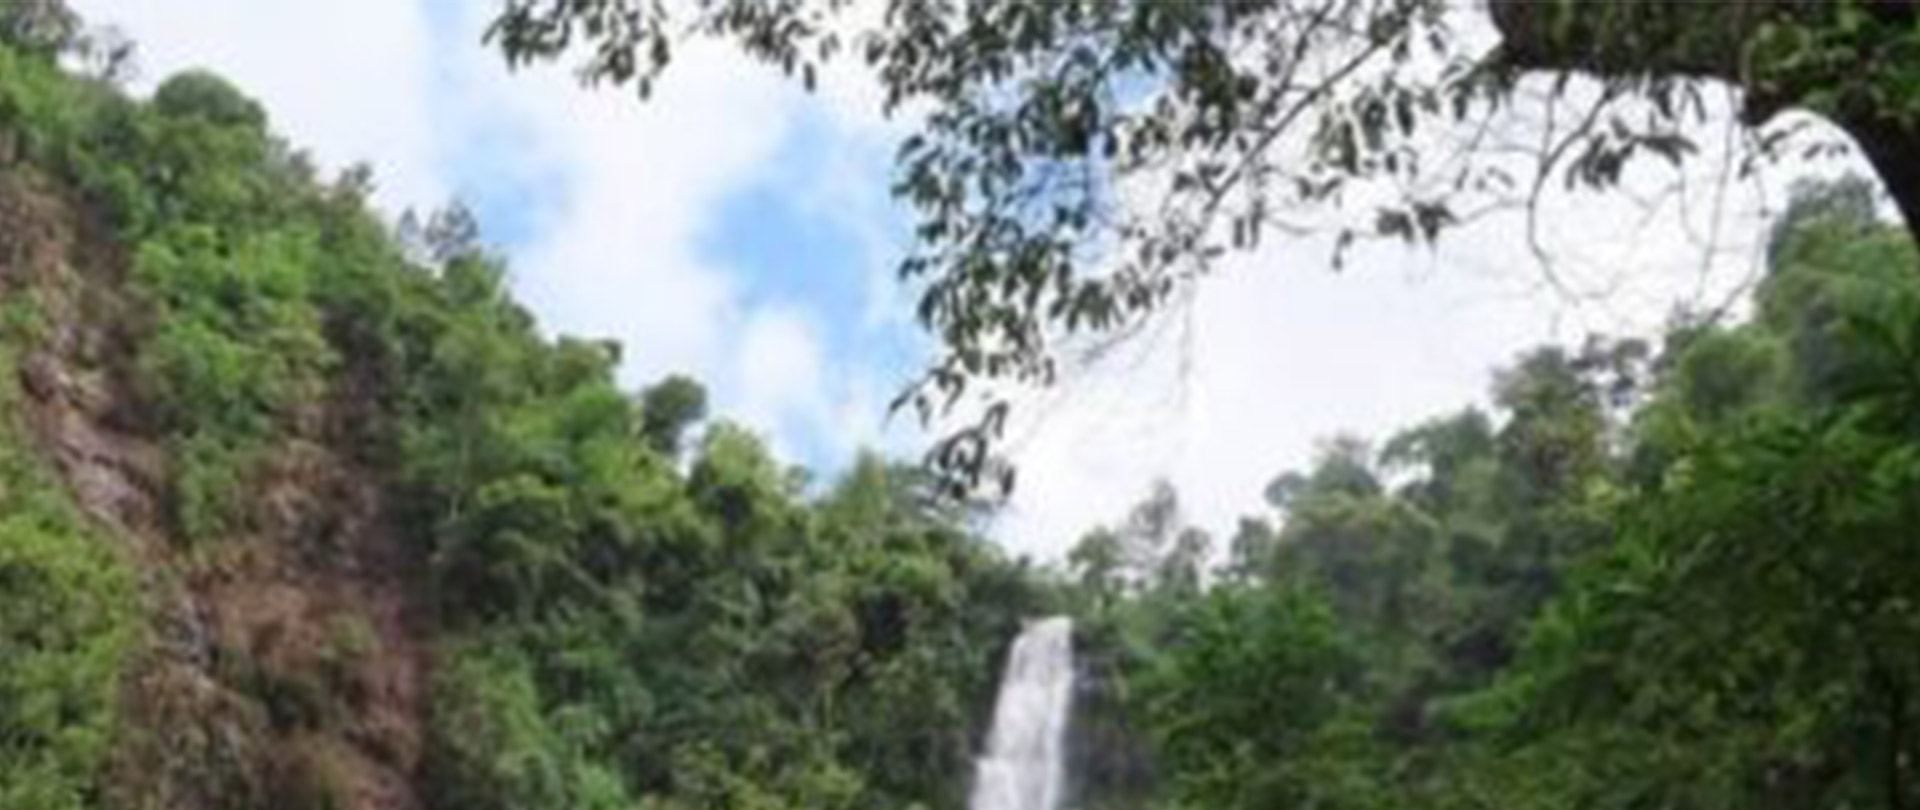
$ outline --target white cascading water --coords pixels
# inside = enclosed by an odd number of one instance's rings
[[[970,810],[1056,810],[1065,776],[1065,740],[1074,680],[1071,623],[1067,617],[1053,617],[1031,622],[1013,644],[1001,683],[986,751],[976,764],[975,782],[970,800]]]

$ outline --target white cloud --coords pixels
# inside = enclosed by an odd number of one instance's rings
[[[827,405],[821,390],[825,367],[815,329],[799,311],[767,308],[758,311],[742,330],[732,384],[740,394],[741,416],[751,423],[779,427],[789,418],[800,418],[812,423],[823,423],[827,417]]]
[[[693,41],[678,50],[672,70],[644,105],[622,89],[582,89],[566,69],[547,67],[509,75],[496,55],[478,48],[458,52],[462,120],[501,122],[516,132],[526,151],[501,156],[506,165],[471,168],[559,178],[565,189],[550,224],[515,254],[516,288],[553,329],[616,337],[628,346],[625,378],[636,384],[675,370],[694,373],[713,387],[719,412],[768,433],[774,447],[785,451],[824,450],[828,460],[844,458],[863,443],[879,440],[882,408],[859,357],[826,357],[819,323],[850,318],[854,313],[825,312],[809,300],[767,300],[750,294],[754,278],[783,270],[725,266],[699,248],[721,227],[720,210],[728,198],[772,177],[796,183],[780,189],[802,210],[854,235],[860,255],[847,257],[871,277],[886,273],[884,177],[876,175],[870,152],[889,137],[870,90],[835,70],[821,95],[808,96],[799,86],[717,42]],[[823,148],[802,157],[800,167],[778,165],[808,114],[824,129]],[[467,24],[477,33],[486,9],[475,9]],[[752,234],[752,223],[735,223],[730,228]]]
[[[567,191],[552,225],[515,257],[516,288],[552,327],[617,337],[628,346],[627,379],[635,384],[676,369],[694,373],[713,387],[719,412],[765,432],[785,458],[803,459],[820,450],[830,462],[879,437],[876,427],[852,431],[850,413],[863,413],[872,425],[882,416],[879,402],[859,380],[858,357],[825,357],[819,323],[848,315],[819,310],[816,301],[759,298],[748,293],[754,277],[782,272],[780,267],[728,267],[701,250],[701,242],[716,230],[724,201],[772,173],[810,101],[798,87],[714,44],[694,44],[675,57],[674,70],[646,105],[617,90],[581,90],[562,70],[516,76],[483,92],[497,114],[521,122],[545,155],[555,155]],[[854,234],[861,254],[846,258],[866,266],[881,262],[881,205],[859,188],[882,180],[853,170],[862,162],[852,153],[864,139],[842,127],[856,123],[856,114],[839,118],[828,105],[829,151],[805,155],[801,187],[782,189],[806,210]],[[753,223],[729,223],[733,230],[753,233]]]
[[[456,120],[507,121],[520,132],[527,151],[486,156],[500,165],[467,165],[464,170],[484,172],[500,169],[553,176],[563,189],[546,226],[514,255],[516,287],[550,326],[559,330],[617,337],[629,346],[627,375],[634,383],[670,371],[700,372],[722,368],[745,317],[731,268],[712,266],[698,253],[698,241],[729,192],[744,187],[777,152],[794,112],[778,81],[717,47],[694,45],[677,56],[674,71],[650,102],[642,105],[624,90],[582,88],[565,68],[543,67],[510,74],[497,55],[476,46],[449,55],[458,65],[459,96],[466,100]],[[465,25],[476,42],[486,9],[475,4]]]
[[[1702,150],[1679,176],[1655,162],[1634,163],[1617,192],[1562,194],[1557,176],[1540,202],[1536,254],[1528,220],[1521,212],[1496,215],[1446,237],[1437,251],[1378,246],[1362,250],[1341,273],[1330,268],[1326,243],[1270,242],[1252,254],[1232,256],[1164,321],[1159,337],[1130,347],[1061,389],[1033,394],[1018,410],[1009,448],[1021,474],[1011,509],[997,530],[1010,546],[1057,560],[1089,526],[1120,519],[1158,477],[1179,489],[1189,519],[1213,532],[1222,546],[1239,516],[1264,510],[1260,492],[1275,474],[1309,464],[1320,441],[1343,432],[1378,440],[1430,416],[1483,401],[1494,370],[1542,342],[1577,343],[1590,334],[1655,337],[1675,307],[1740,309],[1743,293],[1757,277],[1764,230],[1793,176],[1859,169],[1857,161],[1820,167],[1776,166],[1742,179],[1727,156],[1737,130],[1699,126]],[[1135,178],[1122,193],[1149,212],[1160,203],[1167,177]],[[1715,95],[1708,103],[1724,115],[1730,102]]]
[[[1693,244],[1676,216],[1704,229],[1705,212],[1675,213],[1643,225],[1631,201],[1609,197],[1551,201],[1546,217],[1569,230],[1552,241],[1565,289],[1551,287],[1522,239],[1519,217],[1497,219],[1453,237],[1437,252],[1385,246],[1364,250],[1340,273],[1329,268],[1325,244],[1278,244],[1229,260],[1168,321],[1162,335],[1075,383],[1076,391],[1050,392],[1023,418],[1014,447],[1021,474],[1011,513],[999,530],[1013,546],[1056,559],[1092,524],[1117,520],[1161,476],[1176,484],[1190,519],[1214,532],[1221,546],[1238,516],[1262,510],[1261,489],[1279,472],[1309,464],[1319,441],[1343,432],[1377,439],[1445,411],[1484,401],[1492,370],[1542,342],[1576,343],[1591,333],[1652,336],[1676,304],[1716,305],[1752,273],[1765,221],[1752,189],[1735,189],[1712,254]]]

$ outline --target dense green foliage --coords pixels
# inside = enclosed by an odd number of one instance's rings
[[[1281,475],[1267,491],[1273,515],[1244,520],[1219,585],[1184,598],[1139,575],[1112,577],[1110,563],[1166,534],[1171,491],[1157,491],[1119,531],[1094,531],[1074,553],[1084,605],[1119,630],[1095,642],[1120,647],[1133,712],[1155,740],[1162,767],[1161,801],[1193,807],[1907,807],[1920,798],[1914,690],[1920,687],[1920,601],[1920,422],[1920,284],[1905,234],[1875,221],[1871,189],[1854,182],[1803,190],[1776,233],[1771,267],[1747,324],[1679,323],[1656,358],[1637,342],[1591,341],[1579,351],[1534,350],[1496,380],[1493,415],[1470,409],[1399,433],[1376,452],[1356,439],[1333,441],[1310,471]],[[1094,803],[1127,802],[1095,790]]]
[[[65,74],[48,54],[0,45],[0,135],[10,147],[0,171],[42,175],[99,214],[129,266],[126,385],[141,415],[132,426],[167,454],[165,534],[195,566],[273,526],[257,495],[301,446],[341,447],[392,495],[434,659],[418,794],[432,808],[957,808],[964,800],[968,760],[1006,643],[1043,596],[1034,574],[1004,558],[934,497],[924,474],[867,457],[835,484],[813,491],[745,429],[706,421],[706,395],[696,381],[676,376],[635,395],[615,385],[618,346],[541,336],[531,316],[507,295],[504,264],[480,248],[470,218],[456,208],[399,238],[363,203],[371,181],[363,170],[321,183],[301,156],[271,136],[263,109],[217,76],[194,71],[165,80],[149,102],[129,99],[108,82]],[[99,543],[39,478],[15,486],[14,466],[30,459],[10,442],[0,565],[0,808],[100,807],[123,648],[136,637],[130,584]],[[327,728],[315,715],[327,682],[243,661],[226,662],[279,726]],[[318,783],[299,788],[323,804],[346,788]],[[351,655],[373,651],[364,626]],[[334,779],[324,762],[303,779]]]

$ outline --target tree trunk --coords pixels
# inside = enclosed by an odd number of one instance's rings
[[[1751,40],[1769,23],[1817,27],[1833,19],[1844,5],[1836,0],[1559,0],[1488,0],[1489,11],[1502,39],[1500,57],[1506,66],[1523,71],[1577,72],[1608,78],[1669,76],[1720,80],[1746,91],[1746,120],[1757,125],[1781,110],[1797,106],[1810,91],[1861,80],[1860,72],[1874,73],[1864,52],[1861,64],[1849,66],[1850,75],[1802,80],[1797,87],[1755,86],[1745,60]],[[1858,109],[1827,116],[1854,140],[1900,211],[1910,235],[1920,244],[1920,125],[1899,122],[1882,109]],[[1874,0],[1854,5],[1893,31],[1911,27],[1920,15],[1920,0]]]

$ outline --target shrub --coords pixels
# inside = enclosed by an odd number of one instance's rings
[[[119,676],[137,631],[135,582],[126,566],[82,518],[66,495],[22,447],[9,421],[0,421],[0,722],[0,810],[76,810],[87,807],[113,740]],[[19,395],[10,382],[0,386],[0,413],[10,413]],[[11,358],[0,352],[0,380],[15,380]]]
[[[133,631],[130,582],[97,538],[78,532],[76,526],[51,525],[30,515],[13,515],[0,522],[0,639],[0,808],[54,810],[83,807],[111,744],[118,674]]]
[[[531,666],[508,645],[471,644],[449,651],[437,673],[432,718],[430,759],[427,764],[431,806],[480,810],[512,810],[516,808],[546,808],[550,810],[614,810],[631,806],[618,775],[586,755],[579,740],[570,739],[551,723]]]

